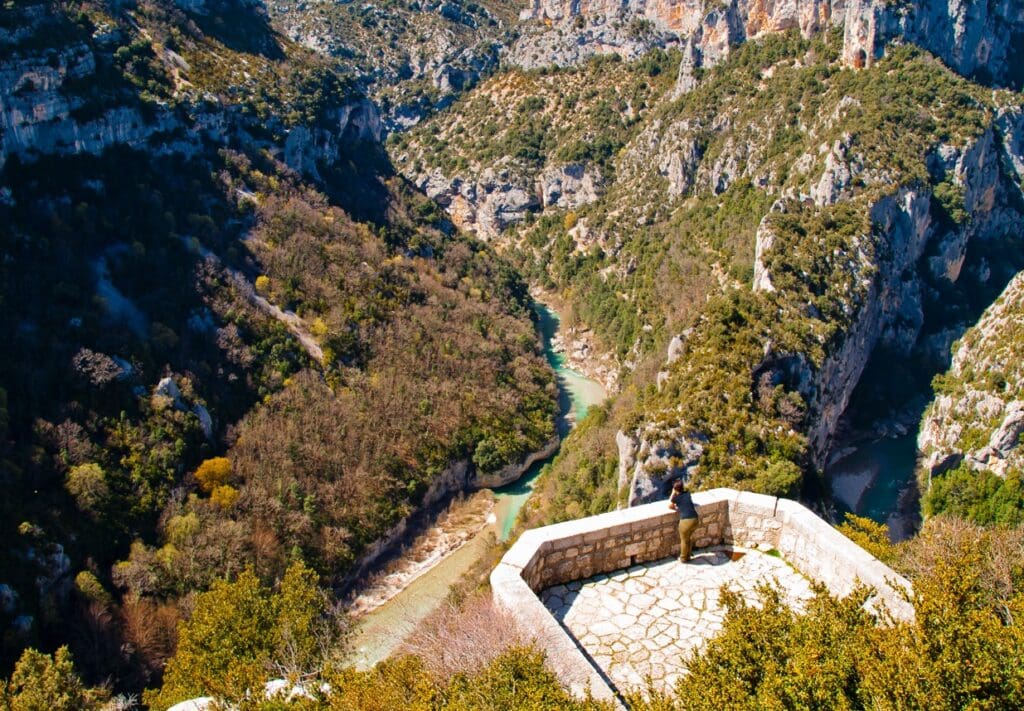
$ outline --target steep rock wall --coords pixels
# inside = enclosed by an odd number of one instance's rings
[[[840,337],[816,365],[806,354],[781,352],[769,338],[764,344],[764,357],[751,374],[756,388],[763,372],[800,394],[808,409],[801,430],[808,440],[811,466],[819,469],[827,459],[837,427],[873,353],[881,346],[896,355],[906,356],[928,345],[924,339],[926,298],[935,298],[937,285],[951,288],[962,278],[969,245],[1002,240],[1024,229],[1020,183],[1022,115],[1017,109],[1000,110],[985,130],[960,146],[939,145],[929,154],[928,165],[934,179],[948,182],[962,193],[964,214],[972,216],[957,225],[944,216],[928,184],[913,183],[897,188],[874,178],[876,197],[864,202],[872,228],[855,243],[846,270],[863,284],[863,293],[848,304],[848,319]],[[634,505],[664,497],[666,482],[677,477],[688,478],[696,472],[706,439],[689,427],[656,425],[656,417],[632,431],[618,433],[620,496]],[[775,202],[757,232],[752,290],[756,292],[776,292],[768,254],[791,247],[774,232],[773,215],[810,203],[823,209],[844,198],[862,165],[840,145],[829,152],[830,159],[822,162],[821,180],[811,180],[811,186],[828,183],[829,188],[798,195],[785,195]],[[687,334],[679,334],[670,345],[665,368],[658,375],[659,390],[669,378],[672,362],[687,357]],[[1011,438],[1018,416],[1010,401],[1005,404],[1007,427],[992,427],[992,441],[1002,445]],[[700,163],[690,174],[707,189],[712,189],[709,171]],[[970,278],[985,281],[986,270],[975,264]],[[986,451],[981,455],[994,461],[1000,457]],[[670,413],[662,413],[669,422],[679,418]]]
[[[66,84],[91,80],[96,72],[96,60],[91,48],[77,42],[52,54],[46,53],[15,55],[0,63],[0,169],[11,154],[30,159],[39,154],[99,153],[111,145],[140,145],[157,132],[168,131],[174,124],[173,118],[163,111],[155,117],[144,117],[136,107],[123,106],[99,107],[98,111],[90,111],[83,100],[64,90]],[[46,31],[41,22],[37,31]]]
[[[511,62],[528,68],[576,62],[594,54],[614,52],[626,58],[634,58],[652,47],[676,44],[685,38],[687,60],[681,68],[679,86],[683,90],[689,85],[693,68],[714,66],[727,56],[731,47],[747,39],[796,28],[806,37],[843,20],[846,0],[733,0],[727,4],[697,0],[640,0],[580,2],[573,0],[534,0],[533,4],[521,13],[521,19],[537,21],[541,27],[556,26],[554,33],[534,27],[513,45],[508,54]]]
[[[972,2],[968,0],[925,0],[909,3],[893,3],[882,0],[848,0],[844,21],[844,39],[843,56],[847,63],[856,66],[868,65],[880,56],[889,40],[899,39],[916,44],[930,51],[957,72],[983,82],[1020,87],[1024,69],[1020,66],[1024,49],[1024,5],[1014,0],[996,0],[992,2]]]
[[[512,52],[513,61],[538,66],[567,60],[574,61],[594,53],[613,51],[631,57],[647,46],[685,38],[685,59],[680,71],[678,91],[692,89],[694,68],[715,66],[727,55],[731,46],[763,34],[798,29],[805,37],[833,26],[843,28],[844,40],[842,55],[846,64],[857,67],[871,66],[893,39],[911,42],[929,50],[958,73],[992,85],[1020,87],[1024,77],[1024,5],[1015,0],[981,3],[968,0],[920,0],[916,2],[892,2],[883,0],[732,0],[726,4],[696,0],[640,0],[580,2],[573,0],[534,0],[521,17],[559,26],[560,33],[572,35],[559,44],[541,38],[543,34],[527,35]],[[643,18],[665,34],[659,38],[635,30],[620,32],[608,22],[610,18]],[[560,46],[575,47],[575,55]],[[590,46],[589,54],[579,47]]]
[[[1018,158],[1008,136],[1020,128],[1017,121],[1008,119],[996,122],[963,149],[940,146],[933,155],[933,167],[963,190],[965,212],[973,217],[966,223],[952,227],[935,222],[930,189],[922,186],[905,187],[874,202],[869,211],[878,251],[872,265],[875,270],[863,305],[848,328],[838,349],[828,354],[821,367],[807,374],[811,381],[808,422],[812,423],[807,432],[815,465],[823,464],[837,425],[873,351],[879,346],[908,356],[918,341],[924,321],[922,302],[926,281],[955,283],[960,276],[968,245],[973,240],[999,239],[1024,225],[1024,216],[1018,211],[1013,193],[1020,193],[1019,179],[1004,168]],[[758,236],[754,290],[772,291],[771,275],[760,259],[775,244],[771,231],[763,224]]]
[[[89,43],[79,41],[47,47],[46,36],[61,32],[61,18],[43,5],[20,8],[22,24],[14,31],[0,29],[0,156],[0,170],[11,155],[29,161],[43,155],[99,154],[114,146],[130,146],[158,154],[179,153],[190,155],[200,152],[203,139],[218,144],[240,138],[280,154],[287,165],[311,178],[319,178],[318,165],[330,165],[341,159],[346,148],[360,142],[380,142],[382,135],[381,120],[376,105],[357,95],[343,105],[330,108],[318,123],[288,127],[277,116],[258,128],[260,133],[284,137],[278,142],[255,137],[251,121],[238,108],[212,99],[198,104],[183,104],[174,109],[161,104],[139,101],[115,75],[100,72],[97,53],[112,53],[124,39],[116,31],[95,33]]]
[[[1024,430],[1024,343],[1021,332],[1024,315],[1024,274],[1019,274],[1008,285],[1000,297],[982,316],[976,325],[966,333],[953,355],[951,368],[942,381],[947,384],[924,414],[918,438],[918,447],[924,457],[924,472],[930,478],[964,461],[975,470],[985,469],[1003,477],[1010,470],[1024,468],[1024,453],[1019,440]]]
[[[522,221],[528,213],[548,207],[571,209],[593,202],[604,192],[605,182],[598,167],[588,163],[571,162],[548,165],[534,174],[502,168],[486,168],[476,176],[472,174],[448,176],[440,169],[414,177],[417,187],[447,210],[458,227],[475,233],[484,240],[495,239],[508,226]]]

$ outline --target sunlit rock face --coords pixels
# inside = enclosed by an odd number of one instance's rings
[[[844,37],[842,56],[847,65],[862,68],[871,65],[883,52],[887,43],[898,38],[929,50],[957,72],[999,86],[1020,86],[1024,75],[1024,5],[1008,0],[980,4],[961,0],[925,0],[915,3],[894,3],[877,0],[738,0],[727,3],[703,2],[699,0],[640,0],[580,2],[565,0],[535,0],[520,16],[538,22],[541,27],[556,26],[563,40],[555,42],[548,33],[528,34],[511,50],[513,61],[532,68],[574,61],[596,53],[613,51],[631,58],[654,45],[689,39],[694,65],[709,67],[721,62],[733,45],[765,34],[797,29],[806,37],[831,27],[842,27]],[[693,72],[683,72],[679,86],[685,91]],[[637,24],[636,20],[647,21],[650,25]]]

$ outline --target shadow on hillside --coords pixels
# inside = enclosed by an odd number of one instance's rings
[[[281,60],[286,57],[278,40],[278,35],[270,25],[263,2],[255,4],[241,0],[206,0],[206,14],[189,13],[189,17],[204,34],[222,43],[230,49],[240,52],[259,55],[272,60]]]
[[[328,196],[332,202],[345,210],[356,220],[367,221],[382,225],[389,221],[389,207],[393,198],[384,181],[397,176],[382,144],[364,140],[353,140],[343,137],[342,142],[344,147],[330,166],[317,166],[320,177],[319,186]]]

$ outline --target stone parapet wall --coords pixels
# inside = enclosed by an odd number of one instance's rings
[[[580,695],[589,690],[596,698],[612,699],[616,696],[600,670],[594,666],[536,596],[544,588],[678,555],[677,514],[669,509],[666,500],[526,531],[510,549],[490,576],[495,602],[512,613],[524,634],[546,650],[552,668],[569,688]],[[895,619],[912,620],[914,611],[899,590],[911,591],[908,582],[848,539],[808,509],[794,501],[729,489],[716,489],[692,495],[700,519],[693,538],[696,548],[722,544],[775,549],[805,577],[823,584],[834,595],[845,596],[860,582],[876,590],[868,605],[876,610],[881,602]]]

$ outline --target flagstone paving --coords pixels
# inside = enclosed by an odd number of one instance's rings
[[[725,611],[719,602],[721,586],[741,593],[748,602],[756,603],[756,588],[763,583],[777,584],[789,604],[799,610],[813,594],[808,580],[780,558],[759,551],[736,548],[717,547],[697,552],[688,564],[671,558],[549,588],[541,593],[541,600],[620,691],[646,685],[649,676],[657,689],[669,690],[685,671],[684,658],[693,650],[702,648],[709,639],[721,631]]]

